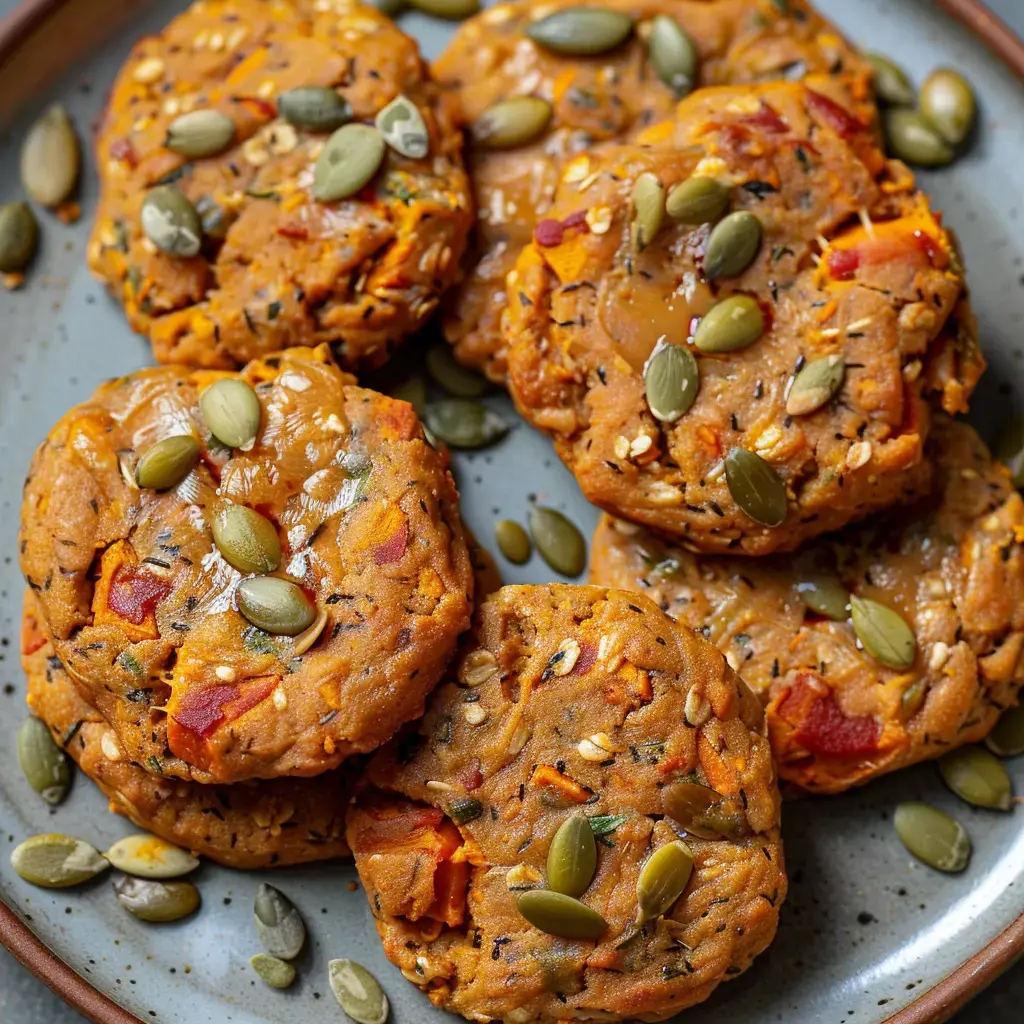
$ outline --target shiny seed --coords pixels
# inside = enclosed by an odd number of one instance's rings
[[[522,564],[528,561],[532,550],[532,546],[528,533],[519,523],[512,520],[505,519],[498,522],[495,527],[495,538],[499,548],[504,557],[515,564]]]
[[[223,206],[206,194],[197,198],[195,205],[196,210],[200,217],[202,231],[204,236],[217,239],[222,239],[226,237],[229,224],[228,216]]]
[[[296,636],[310,627],[316,619],[316,609],[299,586],[289,581],[274,577],[262,576],[244,580],[238,587],[237,596],[239,611],[250,623],[272,634]]]
[[[112,845],[105,855],[113,866],[130,875],[150,879],[173,879],[189,873],[199,865],[198,859],[190,853],[156,836],[149,834],[137,834],[125,837]]]
[[[693,855],[688,845],[679,839],[662,846],[651,855],[642,867],[637,882],[638,922],[644,922],[658,917],[668,912],[684,891],[692,873]]]
[[[953,148],[933,129],[917,111],[904,108],[894,108],[883,112],[883,127],[889,152],[908,163],[928,167],[950,164],[955,155]]]
[[[199,399],[200,412],[206,425],[217,440],[231,448],[246,448],[252,445],[258,433],[261,420],[261,406],[255,391],[246,381],[236,378],[224,378],[215,382],[204,390]]]
[[[536,506],[529,513],[529,528],[534,543],[538,551],[551,568],[568,577],[577,577],[583,572],[588,558],[585,539],[576,526],[560,512],[546,507]]]
[[[480,9],[480,0],[409,0],[410,6],[424,13],[448,20],[461,20],[477,13]]]
[[[341,1008],[357,1024],[384,1024],[389,1015],[389,1002],[377,979],[362,965],[352,960],[341,958],[328,962],[328,972],[331,988]]]
[[[317,160],[314,172],[313,197],[323,202],[331,202],[347,198],[357,193],[376,175],[384,160],[385,144],[383,137],[376,128],[361,124],[346,124],[331,135]]]
[[[400,154],[411,159],[422,159],[428,154],[430,142],[427,126],[417,106],[404,95],[399,95],[380,111],[374,121],[387,145]]]
[[[406,9],[407,5],[405,0],[366,0],[367,4],[388,17],[396,17]]]
[[[411,376],[398,382],[389,389],[388,394],[395,399],[407,402],[412,405],[418,416],[422,416],[428,401],[426,382],[421,376]]]
[[[794,378],[786,403],[786,411],[791,415],[797,416],[812,413],[830,401],[839,391],[843,384],[846,367],[844,358],[837,353],[807,362]]]
[[[985,742],[988,749],[998,756],[1003,757],[1014,757],[1024,754],[1024,704],[1003,712]]]
[[[269,954],[283,960],[293,960],[302,950],[306,937],[306,930],[300,913],[284,893],[269,884],[261,883],[257,888],[254,899],[254,916],[259,939]]]
[[[959,146],[969,133],[974,122],[976,105],[973,89],[967,80],[954,69],[940,68],[931,72],[922,84],[918,100],[920,113],[927,123],[951,146]]]
[[[900,705],[900,716],[905,721],[909,721],[920,709],[927,694],[928,686],[926,679],[917,679],[906,688],[901,696]]]
[[[732,295],[714,306],[701,320],[694,335],[694,343],[699,350],[709,353],[720,353],[734,351],[747,347],[760,338],[765,328],[764,316],[757,302],[751,297],[744,295]]]
[[[173,185],[161,185],[150,190],[142,204],[141,213],[141,222],[144,233],[157,248],[172,256],[189,258],[197,255],[201,248],[202,230],[200,218],[195,208],[185,195]]]
[[[455,361],[450,345],[441,343],[430,347],[427,351],[425,359],[426,368],[431,378],[440,386],[451,395],[462,398],[478,398],[491,389],[485,378]]]
[[[573,55],[594,55],[604,53],[620,45],[633,31],[633,20],[624,13],[596,7],[576,6],[565,8],[536,21],[527,27],[526,35],[541,46],[557,53]]]
[[[662,800],[665,813],[690,834],[708,840],[727,840],[738,841],[753,833],[742,810],[729,811],[725,808],[722,796],[716,791],[699,783],[678,782],[665,787],[662,793]]]
[[[258,512],[245,506],[230,504],[218,511],[214,516],[211,524],[214,543],[228,563],[243,574],[259,574],[272,572],[278,568],[281,556],[280,545],[276,526]]]
[[[760,524],[772,527],[780,525],[787,516],[787,499],[785,485],[775,469],[757,454],[742,448],[734,447],[725,458],[726,481],[729,491],[736,503],[751,519]]]
[[[810,573],[801,577],[795,585],[795,589],[805,605],[815,613],[835,621],[845,621],[849,616],[850,593],[835,577],[822,573]]]
[[[873,69],[873,80],[875,96],[882,102],[891,106],[912,107],[916,102],[916,96],[912,85],[904,70],[887,57],[878,53],[867,53],[866,56]]]
[[[665,188],[653,173],[645,172],[638,176],[632,191],[632,210],[631,234],[633,245],[641,253],[653,240],[662,226],[665,212]]]
[[[517,898],[516,903],[519,913],[532,925],[545,933],[563,938],[577,940],[597,939],[607,928],[607,923],[601,915],[576,899],[554,891],[537,889],[521,893]]]
[[[63,888],[79,884],[89,880],[109,868],[109,862],[93,847],[85,841],[61,834],[40,834],[27,839],[11,852],[11,865],[21,878],[33,884],[47,888]]]
[[[454,448],[465,449],[474,449],[491,445],[502,439],[508,432],[508,425],[501,417],[479,402],[461,398],[453,398],[432,403],[427,406],[424,413],[424,423],[434,435]]]
[[[699,55],[694,42],[676,20],[666,15],[658,15],[653,18],[647,43],[650,60],[660,78],[679,99],[690,93],[696,79]]]
[[[13,202],[0,207],[0,273],[15,273],[21,271],[32,261],[38,246],[38,224],[29,206],[23,202]]]
[[[713,229],[708,239],[704,263],[704,272],[709,281],[725,277],[736,277],[743,273],[753,261],[761,245],[762,227],[757,217],[748,211],[742,210],[727,215]]]
[[[46,803],[54,806],[62,802],[69,790],[71,774],[67,756],[54,740],[48,727],[38,718],[29,717],[22,723],[17,735],[17,752],[19,765],[29,784],[43,799]]]
[[[236,129],[233,121],[223,113],[210,109],[192,110],[175,118],[168,127],[164,143],[166,148],[192,159],[207,157],[223,152],[231,143],[234,138]]]
[[[484,807],[481,801],[473,798],[465,798],[452,801],[448,808],[448,815],[457,825],[466,824],[481,817],[483,813]]]
[[[185,479],[198,463],[200,455],[200,446],[194,437],[187,435],[176,435],[162,440],[147,450],[140,459],[135,470],[135,480],[139,487],[157,490],[164,490],[174,487]]]
[[[317,132],[333,131],[349,123],[353,117],[353,111],[348,101],[331,88],[315,86],[302,86],[287,91],[279,95],[277,99],[278,114],[295,127]]]
[[[1013,789],[1010,777],[998,758],[981,746],[969,745],[948,752],[939,759],[938,767],[943,780],[953,793],[967,802],[979,807],[1008,811],[1013,807]]]
[[[551,840],[547,857],[547,884],[552,891],[573,897],[579,897],[589,886],[595,874],[597,863],[597,849],[593,831],[588,818],[580,813],[574,813],[562,823]]]
[[[272,988],[281,990],[289,988],[294,982],[296,977],[296,970],[292,964],[278,958],[265,953],[258,953],[250,958],[250,963],[254,970],[265,983]]]
[[[960,872],[967,866],[971,852],[971,842],[964,828],[952,817],[924,802],[906,802],[899,805],[894,816],[894,826],[898,836],[908,850],[916,857],[933,868],[947,872]]]
[[[172,881],[164,882],[126,876],[113,885],[118,902],[134,916],[149,922],[164,923],[176,921],[188,916],[197,910],[200,904],[199,890],[189,881]]]
[[[552,117],[552,108],[549,102],[541,98],[522,96],[500,101],[490,106],[472,126],[472,136],[477,145],[490,149],[504,149],[518,147],[534,140],[545,131]]]
[[[32,199],[44,206],[56,207],[70,196],[77,184],[81,160],[79,143],[72,124],[64,107],[55,103],[31,127],[22,145],[20,157],[20,170],[23,186]]]
[[[730,200],[731,188],[730,184],[706,177],[694,177],[677,185],[669,192],[666,204],[666,210],[671,217],[685,224],[695,225],[715,222],[722,216]]]
[[[648,405],[653,416],[661,422],[671,423],[683,416],[693,405],[699,389],[699,371],[697,362],[689,350],[681,346],[659,342],[644,370],[645,392]]]
[[[916,641],[910,626],[896,611],[873,600],[851,596],[852,621],[855,634],[869,655],[884,665],[897,670],[905,670],[913,665],[916,652]]]
[[[993,448],[993,454],[1009,468],[1013,485],[1019,489],[1024,489],[1024,416],[1017,415],[1010,418],[1002,427]]]

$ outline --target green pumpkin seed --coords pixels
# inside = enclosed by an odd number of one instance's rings
[[[112,845],[105,855],[112,865],[129,875],[151,879],[172,879],[188,874],[199,865],[198,859],[187,851],[151,834],[138,834],[125,837]]]
[[[976,108],[974,92],[969,82],[954,69],[940,68],[931,72],[922,84],[918,100],[920,113],[927,123],[951,146],[958,146],[964,141],[974,123]]]
[[[666,210],[672,218],[686,224],[695,225],[715,222],[721,217],[728,205],[731,195],[731,186],[727,183],[705,177],[693,177],[674,187],[669,193],[666,202]]]
[[[353,120],[353,112],[349,102],[331,88],[316,86],[303,86],[286,91],[277,97],[278,114],[295,127],[316,132],[334,131]]]
[[[988,749],[998,756],[1003,757],[1014,757],[1024,754],[1024,704],[1003,712],[985,742]]]
[[[913,107],[916,102],[915,92],[906,73],[900,67],[887,57],[878,53],[867,53],[866,56],[873,69],[873,80],[875,96],[882,102],[890,106],[905,107]]]
[[[229,224],[229,219],[224,207],[209,196],[204,195],[197,198],[195,205],[196,210],[200,217],[201,228],[204,236],[216,239],[222,239],[226,237]]]
[[[231,504],[224,507],[215,514],[211,523],[213,539],[218,549],[229,564],[243,574],[261,574],[275,571],[280,563],[281,551],[276,526],[255,510],[244,506]]]
[[[923,678],[914,681],[906,688],[901,696],[900,707],[900,714],[903,721],[908,721],[917,714],[924,702],[928,688],[927,681]]]
[[[391,387],[388,392],[389,396],[397,400],[404,401],[412,405],[418,416],[423,416],[428,399],[426,381],[420,376],[416,375],[403,379]]]
[[[556,53],[572,55],[597,55],[611,50],[623,43],[633,30],[633,20],[623,13],[602,8],[586,6],[575,6],[562,9],[530,24],[525,31],[528,37],[543,47]]]
[[[298,956],[304,946],[306,938],[306,929],[300,913],[286,895],[272,885],[261,883],[257,888],[254,899],[254,917],[259,938],[268,953],[283,960],[291,960]]]
[[[943,780],[953,793],[970,804],[990,809],[1009,811],[1013,805],[1013,789],[1010,777],[998,758],[981,746],[969,745],[948,752],[938,760],[938,767]]]
[[[11,865],[21,878],[35,885],[47,888],[64,888],[86,882],[108,868],[110,863],[93,847],[85,841],[61,834],[40,834],[27,839],[11,852]]]
[[[314,170],[313,197],[323,202],[332,202],[352,197],[372,180],[382,165],[385,153],[385,142],[377,128],[361,124],[346,124],[334,132],[328,140],[319,156]]]
[[[135,917],[154,923],[166,923],[183,919],[196,911],[201,903],[198,889],[189,881],[158,881],[125,876],[113,885],[118,902]]]
[[[453,398],[432,403],[427,406],[424,413],[424,423],[432,433],[453,448],[464,449],[474,449],[491,445],[502,439],[508,432],[508,425],[501,417],[479,402],[468,399]]]
[[[199,216],[194,206],[182,192],[172,185],[160,185],[150,190],[142,204],[141,213],[141,225],[146,236],[158,249],[172,256],[187,258],[196,256],[200,252],[202,237],[202,228]]]
[[[738,506],[753,520],[762,525],[773,527],[780,525],[787,516],[787,499],[785,485],[775,469],[757,454],[745,449],[734,446],[725,459],[726,480],[729,491]]]
[[[449,345],[442,343],[430,347],[427,351],[425,359],[426,368],[431,378],[440,386],[451,395],[462,398],[478,398],[490,390],[489,382],[477,373],[463,366],[456,361]]]
[[[505,149],[517,147],[533,141],[545,131],[552,117],[552,105],[545,99],[529,96],[522,96],[500,101],[490,106],[472,126],[472,137],[479,147],[491,149]]]
[[[246,381],[236,378],[224,378],[215,382],[204,390],[199,399],[200,411],[204,421],[216,439],[229,447],[247,450],[257,438],[261,420],[261,406],[255,391]]]
[[[953,148],[941,137],[917,111],[903,108],[892,108],[883,113],[883,127],[888,149],[891,154],[911,164],[927,167],[943,166],[950,163],[955,155]]]
[[[485,808],[481,801],[473,798],[460,798],[452,801],[448,808],[448,816],[458,825],[466,824],[481,817]]]
[[[906,802],[899,805],[894,816],[894,826],[898,836],[910,853],[933,868],[947,872],[960,872],[967,866],[971,852],[971,842],[964,828],[952,817],[924,802]]]
[[[407,7],[405,0],[366,0],[367,4],[377,10],[381,13],[393,18],[402,13]]]
[[[846,366],[844,356],[837,354],[832,354],[809,362],[796,374],[787,397],[786,412],[794,416],[810,414],[829,402],[840,390],[844,381]]]
[[[177,486],[189,475],[198,463],[200,456],[200,446],[194,437],[187,435],[178,435],[166,438],[149,448],[140,459],[135,470],[135,479],[140,488],[164,490]]]
[[[377,979],[362,965],[350,959],[340,958],[328,962],[328,972],[331,988],[341,1008],[357,1024],[384,1024],[389,1015],[389,1002]]]
[[[0,273],[15,273],[24,269],[34,258],[38,245],[38,224],[29,206],[23,202],[13,202],[0,207]]]
[[[499,549],[506,559],[515,564],[523,564],[529,560],[532,550],[532,546],[528,533],[519,523],[512,520],[505,519],[498,522],[495,527],[495,536]]]
[[[873,600],[851,596],[852,621],[855,634],[869,655],[884,665],[897,670],[905,670],[913,665],[916,653],[916,640],[910,626],[896,611]]]
[[[699,56],[695,43],[676,20],[666,15],[658,15],[653,18],[647,43],[650,60],[660,78],[679,99],[691,92],[696,80]]]
[[[549,890],[538,889],[521,893],[516,900],[517,910],[531,925],[548,934],[568,939],[577,940],[597,939],[607,928],[607,923],[602,916],[575,898]]]
[[[725,277],[736,277],[743,273],[753,261],[760,247],[762,238],[762,226],[757,217],[748,211],[743,210],[730,213],[714,227],[708,239],[704,263],[704,273],[710,281]]]
[[[78,181],[81,160],[79,143],[68,114],[61,104],[52,105],[33,125],[23,141],[20,157],[20,170],[23,186],[32,199],[44,206],[56,207],[71,195]]]
[[[538,551],[551,568],[568,577],[577,577],[583,572],[588,558],[585,539],[576,526],[560,512],[546,507],[536,506],[529,512],[529,527],[533,542]]]
[[[192,110],[175,118],[168,127],[164,143],[166,148],[192,159],[207,157],[223,152],[231,143],[235,136],[236,127],[233,121],[223,113],[212,109]]]
[[[835,577],[821,573],[811,573],[804,575],[795,585],[795,589],[803,602],[811,611],[834,621],[845,621],[849,616],[850,595],[846,588]]]
[[[730,811],[725,808],[722,796],[714,790],[698,783],[680,781],[663,789],[662,799],[665,813],[689,833],[702,839],[739,841],[753,833],[744,813],[740,810]]]
[[[461,20],[477,13],[480,9],[480,0],[409,0],[410,6],[417,10],[430,15],[448,20]]]
[[[316,608],[298,585],[286,580],[267,576],[260,576],[242,581],[237,590],[238,609],[249,622],[269,633],[276,635],[298,636],[310,627],[317,617]]]
[[[699,389],[699,371],[697,362],[689,350],[683,347],[659,341],[644,370],[645,392],[648,405],[653,416],[661,422],[671,423],[679,419],[692,407]]]
[[[250,958],[250,964],[262,980],[270,987],[281,990],[289,988],[294,982],[296,977],[296,970],[292,964],[278,958],[265,953],[259,953]]]
[[[709,353],[719,353],[735,351],[749,346],[759,339],[764,331],[765,324],[763,314],[756,300],[747,295],[732,295],[715,305],[701,320],[694,335],[694,344],[699,350]]]
[[[1003,426],[1000,431],[993,448],[993,454],[1009,468],[1013,485],[1018,489],[1024,489],[1024,416],[1017,415],[1010,418]]]
[[[662,226],[665,212],[665,188],[653,173],[645,172],[638,176],[634,184],[631,197],[633,213],[631,225],[631,234],[633,245],[641,253],[653,240]]]
[[[33,790],[37,792],[47,804],[54,806],[62,802],[69,790],[71,774],[67,756],[54,740],[48,727],[39,718],[29,717],[22,723],[17,736],[17,751],[19,766]]]
[[[399,95],[380,111],[375,120],[375,124],[388,146],[400,154],[411,159],[422,159],[428,154],[430,144],[429,135],[426,124],[417,106],[404,95]]]
[[[638,924],[653,919],[668,912],[684,891],[692,873],[693,855],[687,844],[678,839],[660,847],[650,856],[641,869],[637,882]]]
[[[594,877],[597,864],[597,849],[593,831],[588,818],[578,811],[565,820],[556,832],[549,846],[547,858],[547,884],[552,891],[573,897],[579,897],[586,891]]]

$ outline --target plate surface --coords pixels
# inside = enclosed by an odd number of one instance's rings
[[[101,380],[149,363],[148,350],[84,268],[84,248],[97,185],[90,171],[83,191],[84,220],[68,229],[46,218],[43,250],[25,291],[0,294],[2,316],[0,394],[0,896],[50,948],[104,993],[145,1021],[307,1024],[340,1017],[326,982],[325,962],[336,956],[356,957],[376,973],[390,995],[397,1024],[450,1021],[384,961],[362,891],[348,889],[355,872],[345,862],[249,875],[205,864],[196,875],[205,902],[199,914],[181,925],[151,926],[125,915],[111,895],[109,877],[81,890],[52,894],[24,884],[9,867],[8,851],[29,834],[56,830],[85,837],[101,849],[133,827],[107,812],[101,795],[79,777],[68,803],[51,813],[23,781],[15,760],[15,734],[25,710],[17,641],[22,583],[17,567],[16,540],[22,479],[32,451],[65,408],[86,398]],[[734,1024],[785,1020],[789,1024],[874,1024],[908,1005],[1003,932],[1024,910],[1024,836],[1019,817],[972,810],[945,791],[932,765],[923,765],[843,797],[807,800],[786,807],[785,834],[792,885],[777,942],[744,976],[721,987],[710,1002],[685,1014],[686,1024]],[[970,154],[949,170],[922,179],[962,240],[990,370],[975,401],[976,421],[986,435],[1013,410],[1024,409],[1024,216],[1018,169],[1024,153],[1024,87],[959,25],[921,0],[819,0],[819,6],[859,44],[891,53],[919,80],[936,63],[953,63],[973,80],[982,101],[982,129]],[[503,395],[488,400],[517,426],[499,448],[456,459],[465,519],[489,548],[496,516],[523,518],[532,499],[561,508],[587,532],[597,520],[545,440],[518,421]],[[0,203],[17,196],[17,145],[27,125],[46,103],[61,98],[82,130],[95,119],[118,67],[137,35],[158,29],[186,4],[181,0],[154,0],[53,84],[37,91],[0,135]],[[251,919],[252,892],[264,878],[288,892],[304,913],[312,938],[299,961],[300,981],[286,995],[267,990],[249,968],[248,958],[259,949]],[[890,815],[900,799],[925,798],[957,815],[974,838],[975,856],[963,876],[945,877],[912,860],[894,837]],[[401,21],[432,57],[445,45],[448,27],[412,14]],[[500,563],[505,582],[546,582],[552,574],[536,556],[523,568]],[[1011,765],[1018,792],[1024,792],[1024,757]]]

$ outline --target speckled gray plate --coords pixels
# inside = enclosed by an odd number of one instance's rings
[[[32,451],[56,418],[107,377],[142,366],[150,356],[82,264],[96,182],[90,175],[84,187],[84,219],[71,229],[46,219],[44,249],[24,292],[0,295],[2,316],[0,392],[0,855],[0,897],[43,943],[105,995],[144,1021],[308,1024],[341,1017],[325,980],[328,958],[354,956],[374,970],[388,990],[398,1024],[446,1020],[382,956],[362,892],[349,890],[355,874],[347,863],[248,875],[204,865],[196,877],[205,901],[200,913],[182,925],[150,926],[129,917],[114,902],[108,879],[83,890],[54,895],[28,886],[12,873],[7,854],[24,836],[54,829],[86,837],[101,848],[131,830],[80,777],[67,804],[50,813],[21,778],[15,758],[15,733],[25,711],[17,641],[22,586],[15,551],[21,481]],[[792,886],[776,944],[740,979],[723,985],[709,1003],[686,1014],[687,1024],[785,1021],[789,1024],[873,1024],[908,1006],[999,937],[1024,911],[1024,811],[998,816],[955,803],[928,764],[840,798],[808,800],[786,808],[785,831]],[[1024,208],[1019,181],[1024,155],[1024,89],[1001,63],[958,24],[922,0],[820,0],[820,6],[856,41],[894,54],[918,79],[936,63],[953,63],[973,79],[982,100],[982,131],[969,157],[924,181],[962,239],[990,369],[976,403],[985,431],[1024,399],[1021,365],[1024,322]],[[117,68],[137,35],[157,29],[185,5],[183,0],[134,4],[76,0],[49,16],[69,19],[27,51],[14,87],[32,96],[11,118],[0,141],[0,202],[17,196],[16,146],[26,126],[45,104],[60,97],[83,128],[96,117]],[[597,519],[545,440],[519,423],[498,449],[457,459],[465,518],[486,543],[498,513],[522,518],[532,498],[561,507],[587,531]],[[289,891],[310,924],[312,940],[299,962],[300,982],[287,994],[273,993],[256,980],[247,963],[257,944],[251,922],[251,894],[262,877]],[[954,812],[969,828],[977,852],[962,876],[944,877],[909,858],[892,833],[891,814],[898,800],[923,797]],[[978,969],[903,1016],[903,1021],[934,1019],[1010,953],[1016,933],[983,955]],[[76,64],[55,60],[51,47],[101,33],[114,6],[128,13],[112,38],[94,45]],[[448,27],[416,15],[403,20],[431,57],[444,45]],[[506,582],[543,582],[551,575],[537,557],[523,568],[501,564]],[[93,1000],[89,1012],[105,1022],[127,1019],[104,1000]],[[6,938],[32,957],[23,932],[9,919]],[[35,951],[36,968],[58,981],[59,968]],[[64,69],[58,80],[33,91],[54,63]],[[1013,764],[1018,792],[1024,792],[1024,757]],[[493,404],[515,420],[503,396]]]

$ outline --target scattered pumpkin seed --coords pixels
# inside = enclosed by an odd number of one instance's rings
[[[993,454],[1010,469],[1013,485],[1019,489],[1024,488],[1024,416],[1014,415],[1001,427],[993,448]]]
[[[329,138],[317,160],[314,172],[313,197],[323,202],[331,202],[349,198],[358,192],[374,178],[383,163],[385,152],[385,140],[377,129],[368,125],[351,123],[338,128]]]
[[[490,390],[489,384],[485,378],[457,362],[448,343],[439,343],[428,348],[425,359],[426,368],[431,378],[441,387],[451,395],[462,398],[478,398]]]
[[[687,844],[680,840],[674,840],[658,848],[647,860],[641,869],[637,882],[638,924],[654,919],[668,912],[684,891],[692,873],[693,855]]]
[[[261,576],[243,580],[238,588],[237,597],[239,611],[249,622],[271,634],[296,636],[310,627],[316,619],[316,609],[299,586],[289,581],[270,576]]]
[[[399,95],[380,111],[375,120],[375,124],[388,146],[400,154],[411,159],[423,159],[427,154],[430,146],[429,133],[425,122],[417,106],[404,95]]]
[[[407,7],[405,0],[366,0],[369,6],[392,18],[396,17],[404,11]]]
[[[590,6],[575,6],[564,8],[535,21],[526,28],[526,35],[535,42],[547,49],[561,54],[576,55],[597,55],[611,50],[623,43],[633,30],[633,21],[629,16],[621,12]]]
[[[645,393],[648,406],[653,416],[661,422],[671,423],[676,421],[692,407],[699,389],[699,371],[697,361],[689,350],[683,346],[666,343],[661,339],[644,368]]]
[[[22,145],[20,156],[20,170],[23,186],[32,199],[44,206],[57,207],[71,195],[78,181],[81,160],[79,143],[66,109],[60,104],[55,104],[46,110],[29,130]]]
[[[115,883],[114,889],[118,902],[134,916],[146,921],[156,923],[166,923],[183,919],[197,910],[200,904],[200,894],[195,885],[187,881],[160,881],[124,876]]]
[[[29,784],[48,805],[55,806],[63,801],[70,786],[71,774],[67,756],[57,744],[45,723],[37,718],[28,716],[22,724],[17,734],[17,752],[19,765]]]
[[[194,437],[187,435],[175,435],[158,442],[146,451],[140,459],[135,470],[135,480],[140,488],[159,490],[166,490],[179,484],[189,475],[198,463],[200,455],[200,446]]]
[[[413,375],[397,382],[387,391],[391,398],[407,402],[412,405],[418,416],[422,417],[428,400],[426,383],[421,375]]]
[[[296,969],[292,964],[266,953],[258,953],[250,958],[250,964],[262,980],[270,987],[276,989],[287,989],[293,984],[296,977]]]
[[[748,211],[740,210],[728,215],[716,224],[708,239],[704,261],[704,272],[707,278],[712,281],[725,277],[736,277],[743,273],[753,261],[760,247],[762,238],[762,226],[757,217]]]
[[[1024,754],[1024,704],[1007,710],[1003,712],[985,742],[988,749],[998,756],[1003,757],[1013,757]]]
[[[166,148],[192,159],[207,157],[223,152],[231,143],[235,136],[236,129],[233,121],[223,113],[212,109],[201,109],[190,111],[175,118],[168,127],[164,143]]]
[[[277,99],[278,114],[295,127],[316,132],[334,131],[353,120],[353,112],[349,102],[333,88],[317,86],[301,86],[280,94]]]
[[[37,221],[28,204],[21,202],[12,202],[0,207],[0,273],[8,274],[22,271],[33,259],[37,251],[39,234]]]
[[[926,167],[934,167],[948,165],[955,156],[954,150],[930,125],[918,111],[905,108],[892,108],[883,113],[883,127],[889,152],[908,163]]]
[[[141,206],[141,223],[144,233],[157,248],[169,255],[186,258],[194,257],[200,252],[202,237],[202,228],[200,218],[194,206],[184,194],[172,184],[157,186],[149,191]]]
[[[730,352],[747,347],[757,341],[763,333],[765,325],[763,313],[755,299],[746,295],[733,295],[714,305],[701,320],[694,335],[694,345],[703,352],[712,353]]]
[[[409,0],[410,6],[426,14],[449,20],[461,20],[477,13],[480,9],[480,0]]]
[[[516,521],[505,519],[498,522],[495,527],[495,536],[499,549],[506,559],[515,564],[523,564],[529,560],[533,548],[527,531]]]
[[[227,562],[242,574],[261,574],[275,571],[280,563],[281,551],[277,530],[273,523],[253,509],[241,505],[229,504],[220,509],[213,517],[211,525],[214,543]]]
[[[726,481],[730,493],[737,504],[751,519],[762,525],[773,527],[780,525],[787,516],[787,499],[785,485],[778,473],[772,466],[754,452],[735,446],[728,454],[725,460]]]
[[[866,56],[873,69],[873,80],[875,96],[882,102],[891,106],[912,107],[917,102],[912,84],[903,69],[886,56],[878,53],[867,53]]]
[[[300,954],[306,939],[306,929],[300,913],[287,896],[272,885],[261,883],[257,888],[254,899],[254,916],[259,939],[269,954],[283,960],[292,960]]]
[[[546,507],[534,506],[529,513],[529,527],[533,542],[538,551],[551,568],[568,577],[577,577],[584,571],[587,558],[586,541],[576,526],[560,512]]]
[[[931,72],[922,84],[918,100],[920,114],[931,127],[951,146],[960,146],[970,131],[975,119],[976,103],[973,89],[964,76],[949,68],[940,68]]]
[[[173,879],[188,874],[198,866],[199,860],[189,852],[158,837],[150,834],[135,834],[123,838],[110,847],[105,856],[114,867],[132,876],[153,879]]]
[[[947,872],[960,872],[967,866],[971,852],[971,843],[967,833],[960,823],[942,811],[925,802],[904,802],[897,807],[894,817],[894,826],[898,836],[910,853],[933,868]]]
[[[247,382],[238,378],[224,378],[216,381],[204,390],[199,399],[200,411],[204,421],[216,439],[229,447],[247,449],[256,440],[261,420],[261,406],[255,391]]]
[[[873,600],[852,596],[850,602],[854,632],[869,655],[884,665],[897,670],[905,670],[913,665],[916,653],[916,640],[912,630],[902,616],[892,609]]]
[[[522,96],[499,101],[487,108],[472,127],[472,136],[478,146],[490,149],[505,149],[517,147],[533,141],[545,131],[552,117],[552,105],[545,99],[529,96]]]
[[[949,751],[938,760],[938,767],[943,780],[953,793],[970,804],[990,809],[1009,811],[1013,805],[1013,789],[1010,776],[997,757],[983,747],[974,745],[968,745]]]
[[[384,1024],[389,1015],[389,1002],[377,979],[364,967],[355,961],[343,957],[328,962],[328,972],[331,988],[341,1008],[357,1024]]]
[[[597,864],[597,849],[593,830],[587,817],[577,811],[564,821],[551,840],[547,856],[547,884],[552,891],[573,897],[579,897],[586,891],[594,877]]]
[[[458,825],[466,824],[479,818],[483,815],[484,806],[482,802],[474,798],[461,798],[452,801],[448,808],[448,816]]]
[[[686,224],[696,225],[715,222],[721,217],[729,203],[732,187],[727,183],[706,177],[693,177],[675,186],[669,193],[666,202],[666,210],[672,218]]]
[[[633,213],[631,225],[632,244],[641,253],[653,240],[662,226],[665,213],[665,188],[654,174],[646,172],[639,175],[634,184],[631,197]]]
[[[916,680],[906,688],[901,696],[900,707],[900,713],[903,720],[908,721],[917,714],[924,702],[929,687],[925,679],[921,678]]]
[[[10,859],[12,867],[26,881],[45,888],[64,888],[86,882],[108,868],[110,863],[95,848],[85,841],[63,834],[39,834],[25,840],[12,851]]]
[[[822,573],[808,573],[800,578],[794,586],[803,603],[812,611],[834,621],[845,621],[849,616],[850,594],[840,581],[833,576]]]
[[[846,366],[844,357],[839,354],[832,354],[807,362],[794,378],[787,399],[786,412],[795,416],[810,414],[829,402],[840,390],[844,381]]]
[[[674,18],[661,14],[653,18],[647,43],[650,60],[660,78],[679,99],[691,92],[696,79],[699,56],[696,46],[688,34]]]
[[[686,831],[697,837],[710,840],[740,840],[750,835],[752,831],[744,813],[740,810],[732,811],[727,810],[722,797],[717,791],[695,782],[681,781],[665,787],[662,794],[662,800],[665,813]]]
[[[454,448],[465,449],[474,449],[491,445],[502,439],[508,432],[508,425],[503,419],[480,402],[462,398],[451,398],[428,404],[424,412],[424,421],[427,428],[438,438]]]
[[[607,928],[607,923],[601,915],[575,898],[549,890],[538,889],[521,893],[517,898],[516,903],[519,913],[532,925],[545,933],[563,938],[577,940],[597,939]]]

